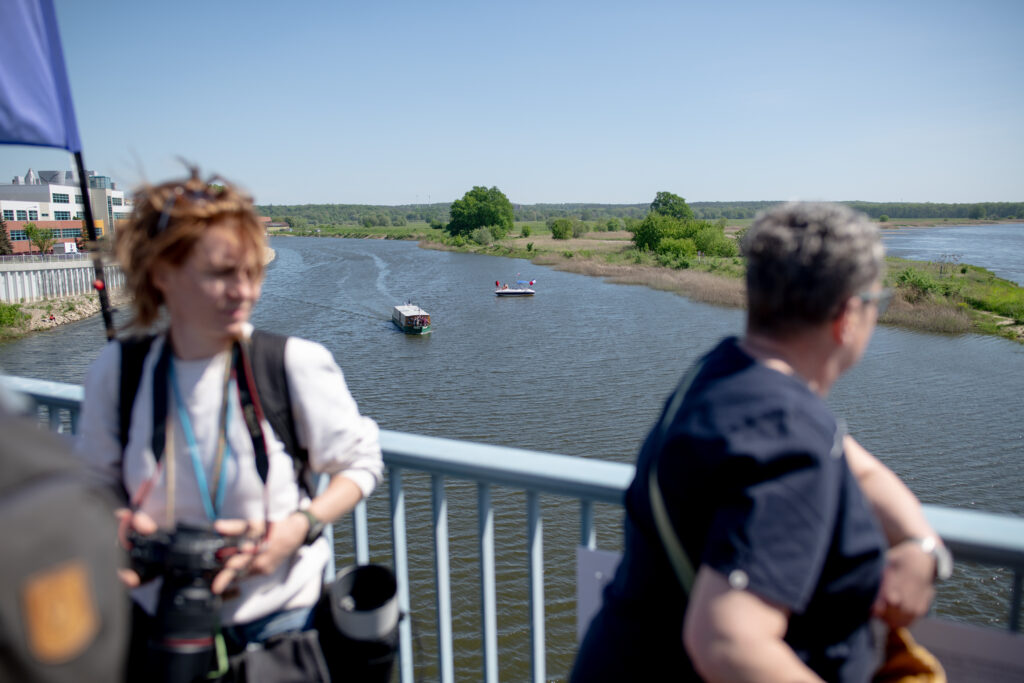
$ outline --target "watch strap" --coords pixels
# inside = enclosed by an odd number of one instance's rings
[[[309,545],[315,542],[321,536],[326,525],[326,523],[318,519],[309,509],[298,509],[296,512],[305,516],[308,522],[308,530],[304,541],[304,545]]]
[[[944,581],[951,577],[953,569],[953,558],[951,553],[938,537],[934,536],[908,538],[907,541],[915,543],[926,553],[932,556],[935,560],[936,565],[935,570],[935,581]]]

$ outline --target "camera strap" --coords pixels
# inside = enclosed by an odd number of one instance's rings
[[[179,421],[181,425],[205,512],[210,521],[217,519],[222,505],[225,491],[224,472],[231,455],[231,447],[225,435],[232,413],[231,391],[234,385],[232,365],[229,361],[226,365],[218,430],[218,441],[212,473],[213,487],[208,486],[205,469],[200,458],[199,449],[188,412],[182,397],[175,370],[175,364],[172,359],[168,366],[168,378],[175,401]]]

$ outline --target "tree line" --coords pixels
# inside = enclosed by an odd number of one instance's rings
[[[390,206],[341,204],[266,205],[256,206],[260,214],[295,228],[338,225],[360,225],[366,227],[404,226],[409,222],[425,222],[439,228],[450,223],[452,202]],[[845,201],[838,202],[865,213],[875,220],[894,219],[1024,219],[1024,202],[946,203],[909,203]],[[606,224],[610,219],[629,220],[643,220],[651,209],[648,204],[547,203],[526,205],[511,203],[515,222],[546,222],[561,218]],[[689,202],[694,218],[704,220],[727,219],[731,220],[752,219],[759,212],[781,202],[766,201]]]
[[[375,227],[404,226],[413,221],[420,221],[433,224],[439,227],[449,220],[450,203],[433,203],[390,206],[382,205],[324,204],[278,205],[256,205],[256,209],[261,215],[270,217],[273,222],[286,223],[292,227],[299,229],[312,226],[359,225],[366,227]]]

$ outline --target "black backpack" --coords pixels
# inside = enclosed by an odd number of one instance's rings
[[[308,451],[299,444],[291,404],[283,353],[288,336],[254,330],[249,345],[250,359],[259,403],[267,420],[294,462],[297,480],[311,496],[316,493],[308,465]],[[127,447],[132,409],[141,379],[143,365],[156,334],[118,340],[121,347],[121,367],[119,401],[119,428],[122,451]],[[258,457],[261,447],[257,434],[250,427]],[[243,408],[246,408],[247,392],[242,391]],[[265,481],[265,465],[259,470]]]

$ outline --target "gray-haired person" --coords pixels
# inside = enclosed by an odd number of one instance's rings
[[[572,681],[661,680],[754,681],[868,681],[878,660],[869,622],[874,615],[894,626],[906,625],[929,609],[936,575],[948,572],[947,553],[924,516],[919,502],[894,474],[849,436],[823,400],[837,379],[860,359],[890,295],[882,288],[883,250],[877,227],[861,214],[835,204],[791,203],[768,210],[757,218],[742,241],[747,261],[748,317],[744,336],[724,340],[698,362],[671,397],[638,456],[636,476],[626,495],[625,555],[582,645],[572,675]],[[678,542],[686,562],[672,564],[665,541]],[[696,578],[687,586],[680,564],[691,566]],[[652,493],[665,513],[659,528]]]

